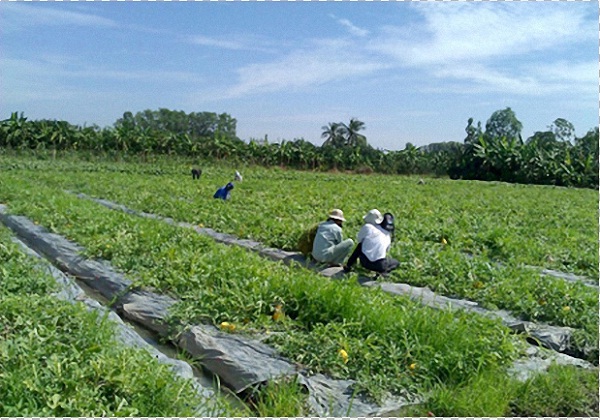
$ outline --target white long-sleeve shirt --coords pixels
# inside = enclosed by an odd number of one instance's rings
[[[357,242],[362,244],[362,252],[370,261],[374,262],[385,257],[391,245],[391,237],[390,233],[378,225],[369,224],[365,224],[360,229],[357,236]]]

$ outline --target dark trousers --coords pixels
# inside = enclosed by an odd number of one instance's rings
[[[362,266],[366,269],[380,273],[388,273],[395,269],[399,266],[399,261],[395,259],[389,257],[380,259],[375,261],[371,261],[366,257],[362,251],[362,243],[359,243],[356,247],[352,254],[349,258],[347,263],[347,267],[352,267],[358,258]]]

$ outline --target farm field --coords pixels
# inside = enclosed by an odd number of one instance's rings
[[[167,415],[192,416],[198,413],[217,415],[224,410],[235,412],[219,395],[213,395],[211,405],[196,394],[189,379],[178,378],[144,350],[128,348],[114,339],[112,321],[101,314],[87,309],[83,303],[73,303],[58,299],[52,295],[60,290],[53,278],[12,242],[8,228],[0,226],[0,338],[0,414],[4,417],[104,416],[127,417],[145,413],[158,417]],[[198,411],[193,402],[213,408]]]
[[[236,184],[231,201],[212,200],[213,191],[232,179],[234,167],[205,165],[200,181],[192,181],[187,163],[162,161],[154,164],[77,161],[71,159],[47,161],[2,156],[1,161],[0,200],[12,213],[21,215],[84,246],[87,257],[104,259],[133,279],[135,285],[182,299],[171,316],[187,323],[236,324],[235,335],[274,331],[268,342],[289,359],[314,372],[357,381],[356,390],[378,401],[387,393],[398,394],[407,389],[431,398],[414,415],[432,411],[437,415],[542,415],[542,409],[518,395],[523,385],[508,377],[505,369],[525,352],[524,338],[512,335],[499,323],[476,315],[428,309],[413,301],[358,287],[353,274],[343,281],[328,280],[302,268],[284,266],[238,248],[221,245],[194,232],[107,209],[68,192],[81,192],[141,210],[200,225],[292,251],[303,231],[322,220],[331,208],[342,207],[348,220],[343,231],[352,238],[361,226],[361,216],[373,206],[396,215],[397,229],[391,255],[401,260],[401,267],[387,280],[427,286],[441,294],[471,299],[489,307],[508,310],[527,319],[575,328],[580,347],[598,346],[598,290],[584,284],[540,275],[539,268],[553,269],[598,280],[597,215],[598,191],[429,179],[419,186],[418,178],[331,173],[325,174],[243,167],[244,181]],[[548,378],[563,378],[561,383],[588,384],[597,395],[597,371],[558,367],[525,384],[533,389],[557,384]],[[575,396],[584,412],[595,405],[585,390]],[[272,318],[274,303],[283,304],[285,316],[279,323]],[[494,400],[477,405],[471,397],[477,391]],[[542,402],[554,415],[565,414],[564,408],[552,408],[549,401]],[[556,391],[566,401],[566,387]],[[579,378],[590,373],[596,382]],[[303,415],[302,408],[286,415]]]
[[[597,284],[598,275],[597,220],[597,191],[429,179],[425,185],[418,185],[415,178],[368,175],[324,174],[254,168],[245,170],[245,181],[234,188],[232,201],[224,203],[211,198],[215,190],[232,178],[233,168],[217,166],[205,168],[201,182],[194,182],[188,174],[189,166],[182,163],[171,165],[82,164],[73,172],[67,162],[60,162],[56,170],[44,169],[48,161],[22,162],[24,178],[48,185],[111,200],[134,209],[169,217],[255,240],[274,247],[293,250],[302,232],[322,220],[330,208],[344,208],[347,220],[345,234],[354,237],[367,210],[374,207],[394,213],[397,220],[396,239],[390,253],[401,262],[401,269],[391,275],[389,280],[429,287],[438,293],[472,300],[494,309],[506,309],[527,320],[577,328],[580,347],[593,345],[597,350],[598,302],[596,290],[581,284],[539,275],[539,270],[529,266],[557,270],[582,276]],[[30,189],[16,180],[11,183],[15,192]],[[28,172],[27,165],[36,165],[41,169]]]

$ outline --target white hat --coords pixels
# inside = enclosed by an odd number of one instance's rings
[[[375,209],[371,209],[363,218],[364,222],[366,223],[375,224],[379,224],[383,221],[383,217],[379,210]]]
[[[346,220],[343,215],[343,211],[339,209],[333,209],[329,214],[328,216],[329,218],[338,220],[342,221],[346,221]]]

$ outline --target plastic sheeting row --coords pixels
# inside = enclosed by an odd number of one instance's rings
[[[140,324],[159,335],[166,338],[201,362],[204,367],[215,375],[234,392],[239,393],[251,387],[284,377],[296,377],[309,393],[308,402],[313,416],[375,416],[396,411],[403,407],[420,401],[418,397],[408,393],[402,396],[390,396],[383,404],[377,405],[352,392],[353,381],[334,380],[321,375],[307,376],[292,363],[281,357],[272,349],[257,339],[222,332],[210,325],[167,325],[166,321],[170,307],[176,303],[175,299],[154,293],[133,288],[131,282],[105,262],[87,259],[82,256],[82,248],[59,235],[51,233],[22,216],[8,215],[5,206],[0,205],[0,220],[15,233],[26,244],[40,254],[61,270],[74,276],[111,303],[113,307],[123,318]],[[75,290],[70,293],[78,297],[81,291]]]
[[[542,346],[552,350],[579,358],[589,358],[596,350],[588,347],[582,349],[574,347],[572,338],[573,330],[568,327],[561,327],[521,320],[504,310],[488,310],[475,302],[466,300],[446,297],[435,293],[428,288],[417,287],[402,283],[375,282],[370,279],[363,278],[359,280],[362,285],[368,287],[379,287],[388,293],[407,296],[412,299],[420,301],[425,305],[433,308],[471,311],[489,317],[499,319],[502,323],[515,332],[527,334],[529,341],[533,344]],[[134,210],[122,205],[103,199],[94,198],[82,193],[78,193],[77,197],[91,200],[111,209],[118,210],[134,215],[163,221],[170,224],[195,230],[200,234],[206,235],[221,243],[240,246],[254,251],[265,257],[286,263],[298,263],[306,267],[311,268],[326,276],[334,278],[340,278],[344,276],[341,268],[329,268],[325,269],[308,261],[302,254],[266,247],[260,243],[252,240],[240,239],[232,235],[220,233],[208,228],[203,228],[184,222],[177,222],[171,218]]]
[[[12,239],[20,248],[23,252],[38,260],[38,266],[48,272],[56,281],[59,286],[59,291],[53,294],[57,299],[73,303],[81,302],[91,311],[97,311],[102,315],[101,320],[105,315],[115,326],[115,337],[118,342],[128,347],[139,348],[143,349],[149,353],[160,363],[168,365],[175,375],[181,378],[191,380],[198,397],[198,403],[195,410],[197,416],[221,416],[226,415],[216,403],[215,394],[213,390],[204,386],[195,376],[192,367],[186,362],[169,357],[159,351],[138,334],[135,330],[124,322],[118,315],[87,296],[84,290],[62,272],[57,269],[27,245],[17,238]]]

